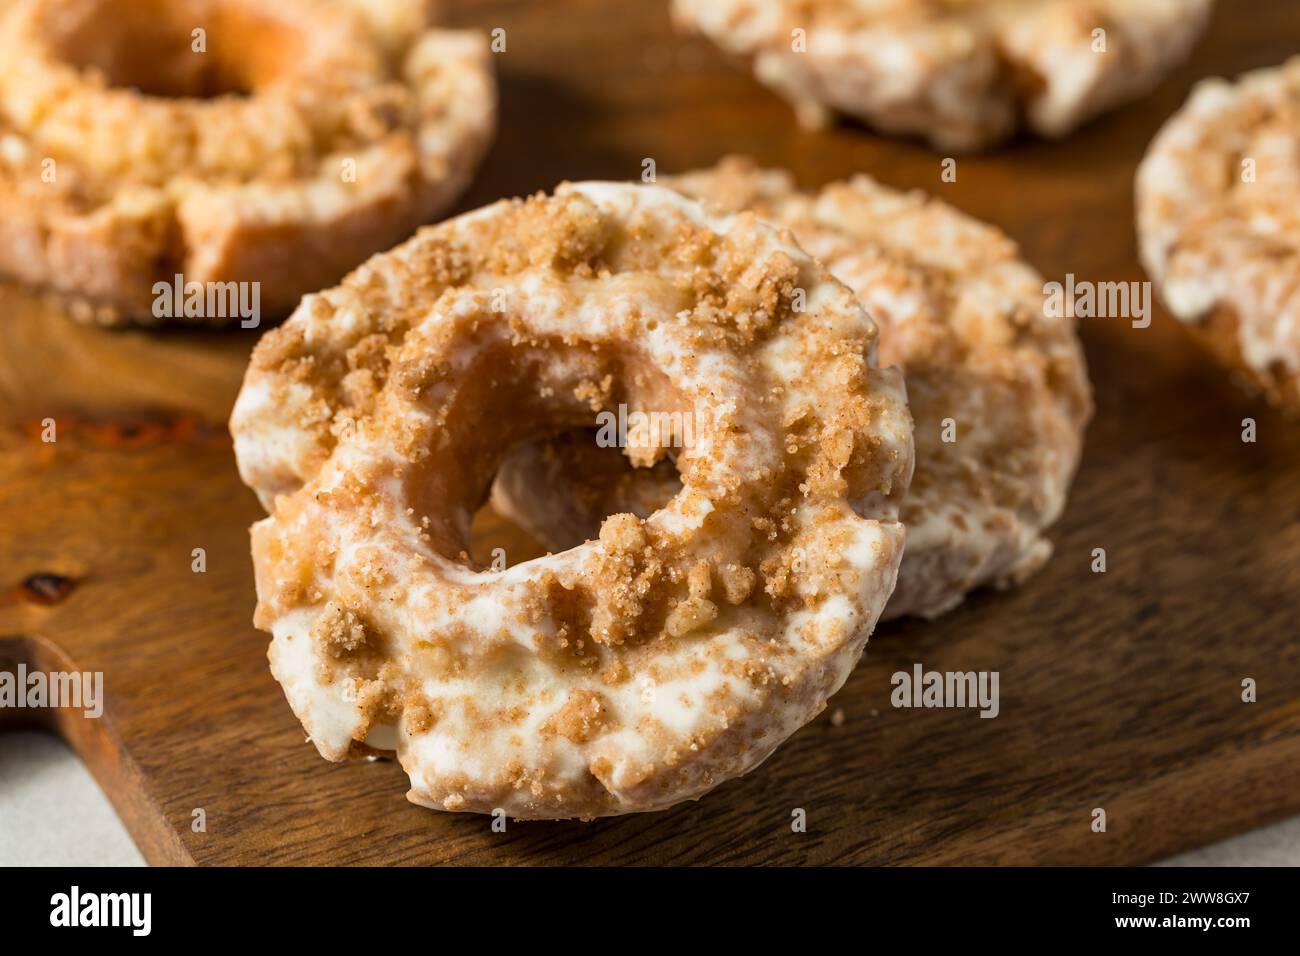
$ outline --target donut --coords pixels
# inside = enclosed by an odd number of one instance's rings
[[[1153,142],[1137,173],[1137,224],[1142,260],[1170,313],[1189,327],[1242,382],[1291,414],[1300,414],[1300,60],[1298,56],[1280,67],[1251,72],[1235,83],[1213,78],[1198,85],[1185,106],[1166,123]]]
[[[73,316],[103,324],[147,323],[186,318],[181,309],[158,309],[159,283],[222,290],[225,283],[256,283],[259,312],[286,315],[304,293],[333,283],[372,253],[391,246],[445,209],[466,186],[493,133],[496,97],[486,39],[475,33],[429,29],[427,4],[406,0],[14,0],[0,10],[0,274],[51,291],[74,306]],[[232,317],[205,307],[189,320],[219,325]]]
[[[1040,567],[1052,551],[1044,532],[1062,513],[1091,411],[1090,385],[1072,319],[1054,317],[1043,306],[1043,279],[1022,261],[1008,237],[938,201],[892,190],[864,177],[827,186],[815,195],[798,191],[787,173],[761,170],[748,160],[732,158],[711,169],[664,180],[664,184],[729,212],[748,210],[792,230],[798,242],[855,292],[881,329],[880,360],[904,368],[915,429],[916,471],[901,514],[909,536],[899,579],[884,616],[938,616],[959,604],[967,593],[982,585],[1006,586],[1022,581]],[[662,462],[640,469],[617,448],[600,447],[588,429],[516,446],[504,461],[493,490],[493,505],[551,549],[564,549],[595,535],[606,513],[648,514],[677,491],[676,470]]]
[[[257,345],[230,421],[240,473],[271,511],[251,532],[258,601],[254,623],[271,634],[271,668],[319,752],[330,760],[394,751],[410,778],[409,800],[428,807],[534,818],[585,818],[668,807],[751,769],[822,709],[856,662],[896,579],[905,534],[896,516],[914,461],[902,376],[875,366],[876,328],[853,295],[783,233],[749,215],[708,215],[695,203],[657,186],[585,182],[523,201],[504,201],[431,228],[362,266],[337,288],[306,297],[291,318]],[[614,408],[677,417],[635,449],[644,464],[673,453],[682,489],[650,516],[612,515],[591,543],[502,569],[480,566],[469,557],[469,525],[510,445],[585,425]]]
[[[1187,55],[1207,23],[1213,0],[737,0],[673,0],[674,18],[682,29],[705,35],[727,52],[753,60],[756,77],[791,101],[802,124],[812,129],[826,125],[835,112],[856,116],[886,133],[923,135],[938,149],[964,152],[989,147],[1009,137],[1021,122],[1040,135],[1060,138],[1099,114],[1149,91]]]

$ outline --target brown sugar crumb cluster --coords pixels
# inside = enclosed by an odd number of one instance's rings
[[[784,234],[750,215],[715,217],[673,192],[651,187],[579,183],[546,196],[506,202],[430,229],[311,300],[257,350],[231,421],[241,471],[272,513],[252,531],[261,625],[272,632],[272,669],[321,753],[341,760],[361,745],[396,750],[411,778],[411,799],[432,806],[538,817],[593,816],[671,805],[745,771],[820,710],[856,660],[887,596],[903,546],[896,513],[913,465],[909,424],[900,376],[874,367],[875,328],[851,294]],[[469,564],[467,529],[509,447],[584,423],[618,406],[690,416],[695,441],[668,449],[672,429],[627,453],[679,475],[680,491],[648,514],[614,513],[588,543],[502,571]]]
[[[313,624],[310,632],[312,640],[322,645],[329,656],[336,658],[345,658],[355,653],[367,645],[367,630],[362,618],[356,611],[341,606],[331,601]]]
[[[566,738],[574,743],[586,743],[600,732],[604,725],[607,707],[601,695],[593,691],[575,691],[570,694],[564,706],[557,710],[543,727],[543,732],[557,734]]]

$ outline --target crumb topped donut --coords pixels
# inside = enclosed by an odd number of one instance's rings
[[[1137,175],[1138,230],[1143,261],[1171,314],[1197,331],[1212,351],[1250,385],[1293,414],[1300,414],[1300,60],[1298,56],[1281,67],[1254,72],[1233,83],[1217,79],[1203,82],[1154,140]]]
[[[271,668],[319,751],[330,760],[394,749],[411,779],[410,800],[433,807],[535,818],[589,817],[660,808],[694,797],[752,768],[823,708],[857,660],[895,581],[904,540],[896,509],[912,471],[912,441],[901,376],[875,367],[876,328],[851,293],[782,233],[749,215],[716,216],[659,187],[589,183],[561,187],[553,196],[503,202],[434,227],[360,268],[336,289],[306,297],[293,317],[258,344],[230,423],[241,473],[272,511],[252,532],[260,628],[272,632]],[[590,423],[599,412],[619,407],[691,423],[691,441],[675,444],[677,429],[637,443],[632,453],[647,465],[674,449],[681,490],[649,516],[611,515],[592,542],[502,570],[478,568],[467,555],[469,524],[510,445]]]
[[[1104,111],[1147,92],[1186,57],[1207,21],[1213,0],[673,0],[674,17],[683,28],[704,34],[730,53],[752,58],[758,78],[793,102],[801,122],[810,127],[825,125],[834,111],[856,116],[889,133],[925,135],[937,148],[965,151],[987,147],[1009,136],[1021,122],[1042,136],[1061,137]]]
[[[0,274],[52,290],[75,305],[74,315],[108,324],[158,321],[154,287],[179,275],[188,283],[258,282],[261,311],[285,315],[304,293],[332,283],[370,254],[394,244],[447,207],[467,184],[495,128],[495,92],[486,40],[475,33],[429,29],[427,4],[418,0],[279,0],[14,0],[0,11]],[[229,317],[203,315],[212,324]]]
[[[814,196],[797,190],[787,173],[760,170],[747,160],[730,159],[715,168],[665,180],[664,184],[729,211],[749,210],[792,231],[797,241],[853,289],[881,329],[880,362],[904,367],[915,428],[916,470],[902,513],[909,537],[898,585],[884,616],[942,614],[978,585],[1012,585],[1038,569],[1052,551],[1043,531],[1060,516],[1079,457],[1092,402],[1083,357],[1070,319],[1047,316],[1043,307],[1043,282],[1003,234],[935,200],[902,194],[863,177],[826,187]],[[557,438],[518,445],[505,460],[493,491],[493,505],[552,549],[565,548],[596,534],[601,515],[620,512],[648,515],[680,487],[669,461],[638,468],[617,449],[598,447],[590,433],[571,432]]]

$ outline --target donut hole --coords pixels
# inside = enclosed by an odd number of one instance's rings
[[[445,557],[480,568],[494,567],[494,549],[504,549],[507,563],[513,565],[545,553],[536,542],[492,512],[488,502],[492,485],[504,461],[517,447],[566,435],[581,435],[599,453],[621,458],[620,448],[595,445],[603,425],[629,418],[653,413],[682,416],[685,403],[665,375],[649,367],[634,352],[550,343],[519,345],[495,341],[479,349],[473,361],[465,365],[447,395],[433,399],[446,413],[447,442],[437,454],[411,468],[406,475],[406,493],[415,513],[428,520],[425,529],[434,548]],[[670,450],[664,447],[657,455],[671,462]]]
[[[306,54],[304,40],[300,30],[249,3],[176,3],[165,0],[93,0],[79,4],[77,16],[54,18],[46,24],[48,41],[59,60],[81,71],[100,75],[110,87],[133,90],[145,96],[173,99],[208,99],[226,96],[246,96],[285,73]]]
[[[471,536],[471,557],[486,567],[505,553],[515,563],[544,555],[550,550],[566,551],[598,537],[605,519],[615,514],[631,513],[643,520],[667,505],[681,488],[677,449],[668,450],[655,464],[637,468],[620,447],[609,445],[598,427],[580,427],[539,439],[516,443],[506,453],[495,480],[492,500],[475,515]],[[506,482],[505,500],[511,508],[498,511],[497,482]],[[528,508],[529,514],[518,514],[519,507]]]
[[[498,513],[491,503],[485,503],[475,514],[472,520],[468,553],[471,563],[479,568],[500,570],[507,566],[542,557],[549,553],[548,549],[528,531],[509,518]]]

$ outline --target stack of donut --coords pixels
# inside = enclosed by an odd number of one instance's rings
[[[252,529],[260,627],[272,632],[271,667],[319,751],[330,759],[395,751],[411,779],[410,799],[428,806],[534,818],[589,817],[668,807],[749,770],[820,710],[846,679],[881,613],[938,615],[980,584],[1010,585],[1037,569],[1050,551],[1042,531],[1061,513],[1091,402],[1072,321],[1044,316],[1041,281],[1000,234],[936,202],[894,192],[864,178],[802,195],[785,176],[736,160],[659,185],[576,184],[524,201],[503,202],[428,229],[303,305],[258,345],[231,420],[240,472],[271,514]],[[469,522],[492,488],[498,505],[556,552],[509,568],[478,567],[469,557]],[[625,417],[661,413],[692,426],[689,443],[672,429],[598,448],[588,438],[599,415],[622,408]],[[877,334],[885,361],[906,367],[911,415],[899,369],[877,366]]]
[[[753,767],[821,709],[851,671],[893,588],[905,537],[897,512],[913,469],[913,442],[901,374],[876,367],[876,328],[852,293],[782,231],[751,214],[720,215],[661,187],[589,183],[562,187],[552,196],[496,204],[430,229],[361,268],[336,289],[307,297],[289,322],[260,342],[231,419],[241,473],[272,511],[252,532],[259,601],[255,623],[272,632],[271,667],[320,752],[330,759],[395,750],[411,780],[410,799],[429,806],[531,817],[587,817],[664,807],[695,796]],[[611,515],[592,539],[564,552],[497,571],[469,560],[469,524],[511,446],[587,424],[598,410],[619,405],[691,419],[695,440],[675,458],[681,489],[650,516]],[[664,449],[640,447],[647,462]]]

